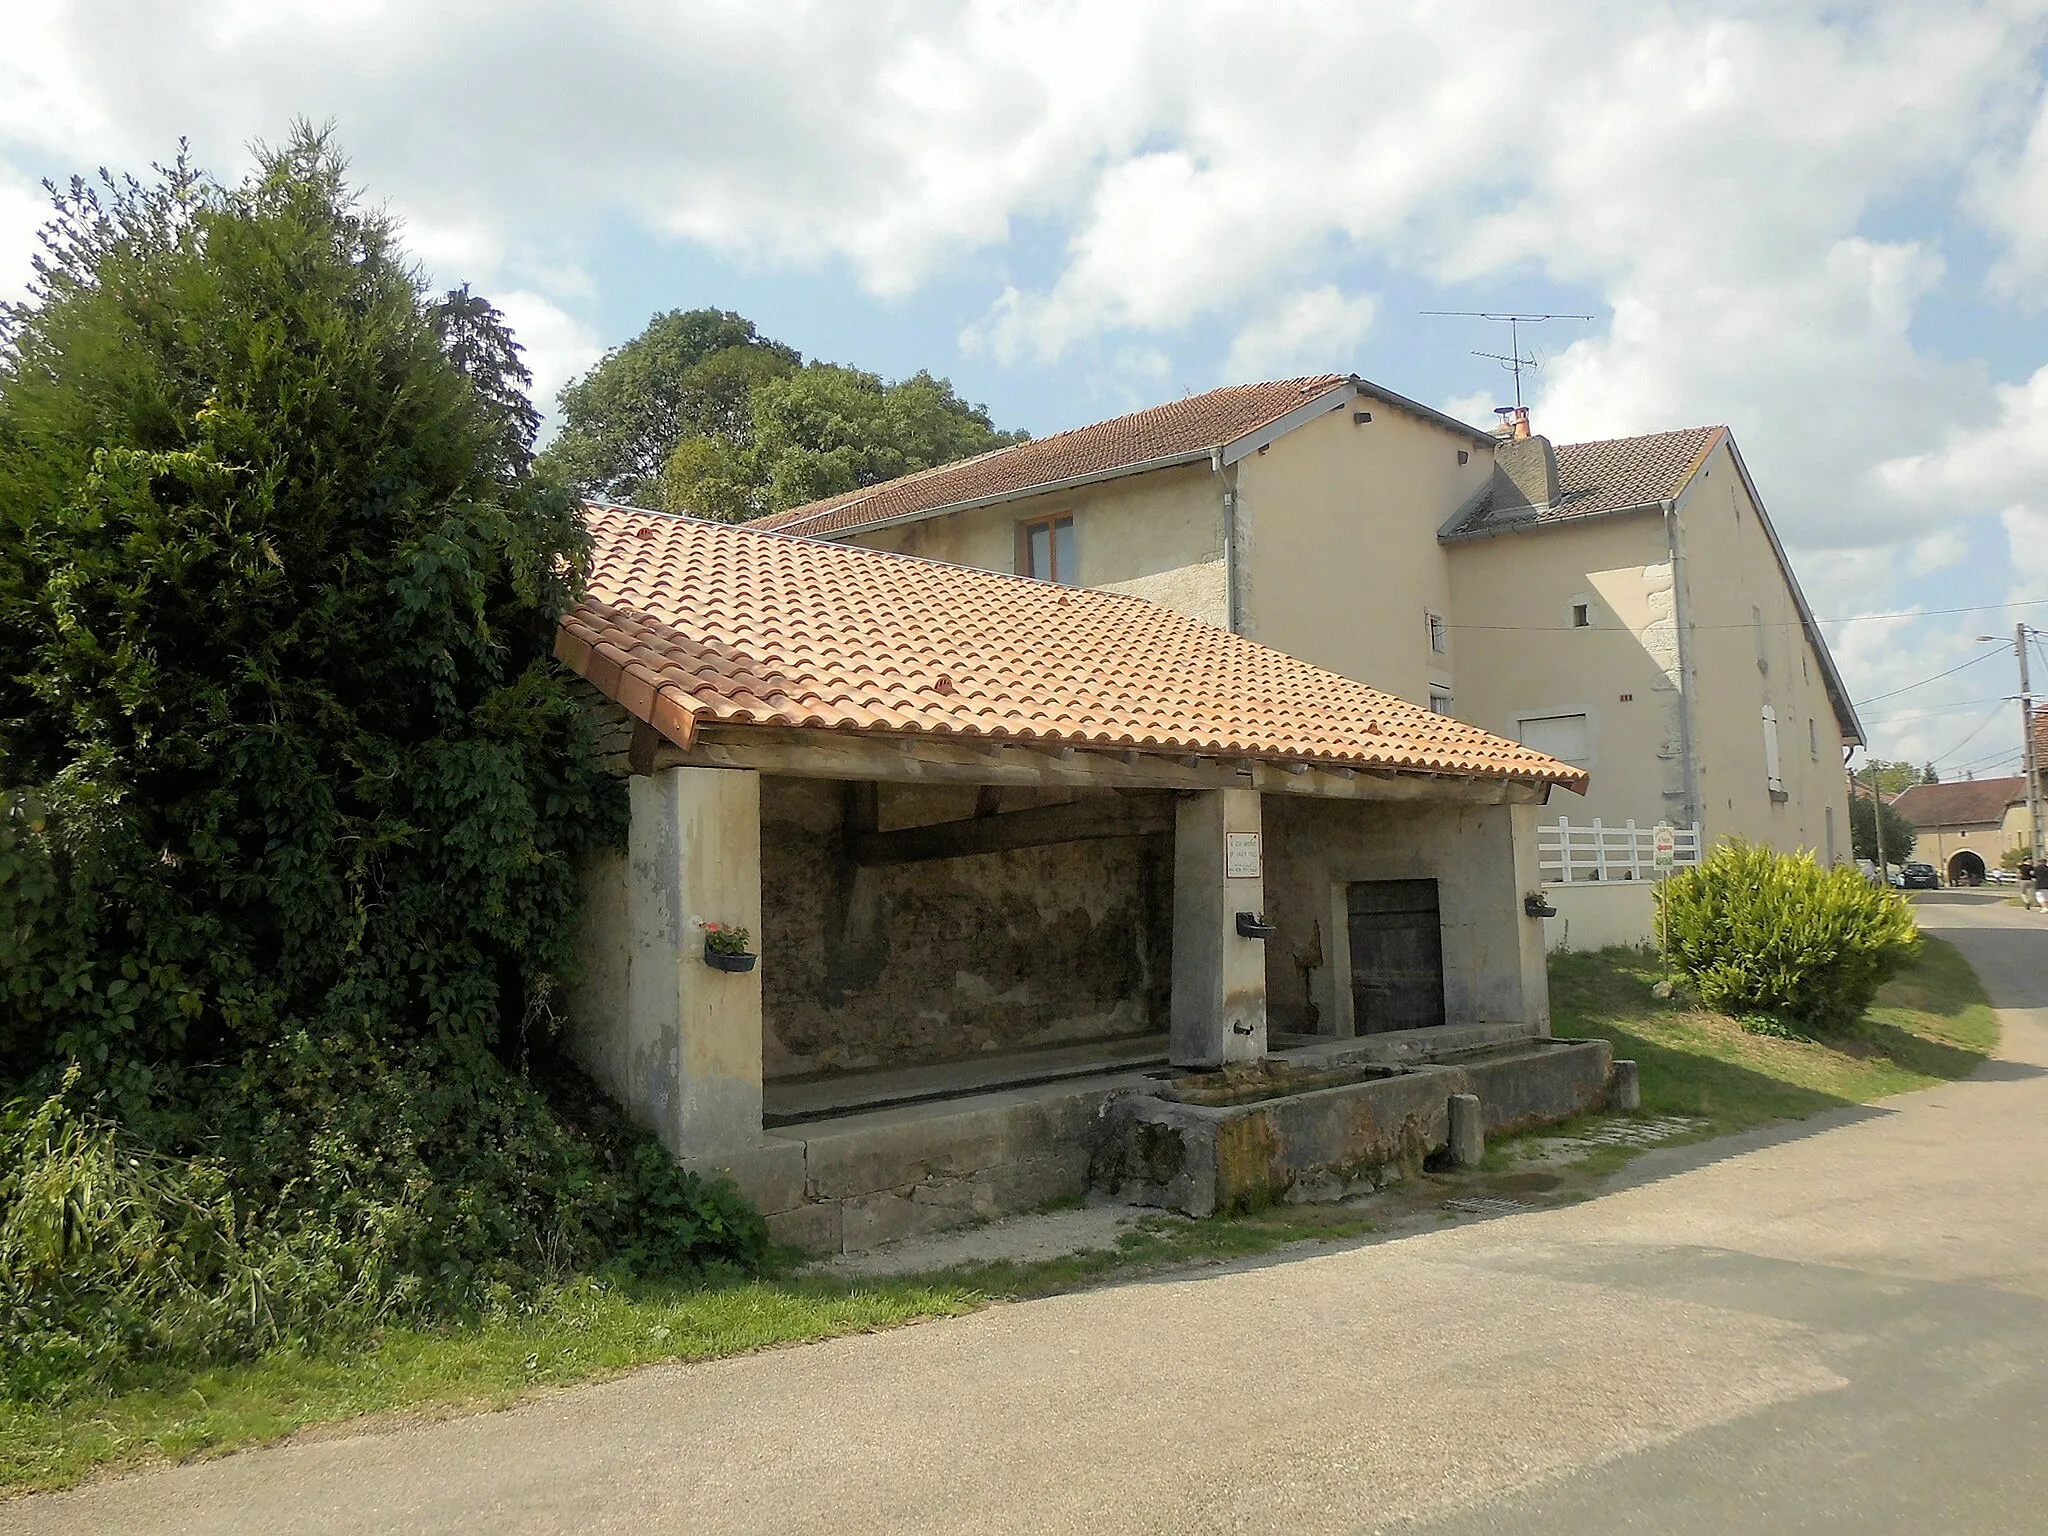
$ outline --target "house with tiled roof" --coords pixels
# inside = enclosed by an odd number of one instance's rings
[[[1584,796],[1564,796],[1546,840],[1558,905],[1583,942],[1648,919],[1644,895],[1613,887],[1641,873],[1639,861],[1585,858],[1591,849],[1627,851],[1657,822],[1697,830],[1701,848],[1732,836],[1837,862],[1851,859],[1844,754],[1863,739],[1861,723],[1748,467],[1729,429],[1716,426],[1557,446],[1538,435],[1507,436],[1496,453],[1494,481],[1444,523],[1461,659],[1460,715],[1589,768],[1593,783]]]
[[[1481,430],[1352,375],[1329,374],[1220,389],[776,514],[756,525],[1148,598],[1343,675],[1592,769],[1587,790],[1554,799],[1538,829],[1562,906],[1552,942],[1632,941],[1649,935],[1646,886],[1613,895],[1577,889],[1636,882],[1654,866],[1654,827],[1674,826],[1681,862],[1729,835],[1839,861],[1850,857],[1842,753],[1863,735],[1850,699],[1732,434],[1718,426],[1553,447],[1516,411],[1499,432]]]
[[[1606,1043],[1550,1041],[1540,875],[1525,821],[1553,794],[1585,791],[1584,770],[1149,598],[671,514],[595,506],[588,589],[559,627],[555,654],[581,678],[631,807],[626,847],[590,860],[565,1045],[593,1077],[691,1167],[736,1178],[783,1240],[820,1252],[856,1247],[1101,1189],[1191,1212],[1376,1178],[1418,1150],[1447,1146],[1454,1114],[1505,1129],[1581,1111],[1610,1091]]]
[[[2014,776],[1912,785],[1892,800],[1893,806],[1916,830],[1913,858],[1933,864],[1951,886],[1981,884],[1989,871],[2000,867],[2009,851],[2032,849],[2032,830],[2025,777]]]

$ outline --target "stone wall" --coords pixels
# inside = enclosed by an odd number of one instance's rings
[[[1520,1023],[1541,1034],[1548,1030],[1548,1007],[1540,922],[1523,915],[1522,894],[1541,888],[1533,853],[1533,826],[1518,830],[1514,808],[1433,803],[1340,801],[1275,795],[1264,798],[1266,915],[1280,930],[1267,944],[1268,1025],[1276,1031],[1346,1035],[1352,1033],[1343,889],[1351,881],[1433,878],[1439,882],[1447,1024]]]
[[[832,781],[770,777],[762,785],[763,980],[766,1029],[764,1070],[769,1079],[819,1072],[927,1064],[1034,1046],[1149,1033],[1166,1029],[1171,970],[1172,853],[1170,836],[1103,840],[898,865],[856,868],[842,856],[847,787]],[[879,785],[880,830],[969,817],[977,807],[974,787]],[[1071,793],[1010,790],[1000,803],[1004,812],[1073,799]]]

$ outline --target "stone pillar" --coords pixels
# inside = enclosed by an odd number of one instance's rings
[[[1266,961],[1264,941],[1238,936],[1235,918],[1240,911],[1264,915],[1260,794],[1253,789],[1229,789],[1196,793],[1180,800],[1176,822],[1170,1054],[1174,1066],[1205,1067],[1262,1059],[1267,1052]]]
[[[630,932],[624,1040],[604,1053],[610,1060],[605,1083],[678,1159],[698,1159],[757,1144],[762,1136],[762,1000],[760,968],[744,975],[719,971],[704,964],[702,921],[748,928],[756,954],[761,942],[760,812],[758,772],[680,767],[630,779],[631,813],[628,854],[627,921]]]

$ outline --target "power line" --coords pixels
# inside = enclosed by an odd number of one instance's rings
[[[1942,678],[1947,677],[1999,655],[1999,651],[1987,651],[1957,666],[1897,689],[1862,700],[1853,701],[1856,708],[1910,691]]]
[[[1895,723],[1962,711],[1990,704],[2011,702],[2007,695],[1994,698],[1982,698],[1941,706],[1935,706],[1888,716],[1867,718],[1864,723],[1868,725]]]
[[[1916,610],[1831,617],[1816,617],[1812,622],[1824,625],[2002,611],[2047,605],[2048,598],[2011,603],[1925,610]],[[1453,630],[1523,633],[1565,633],[1578,631],[1585,626],[1561,625],[1542,625],[1532,626],[1455,623],[1449,626]],[[1691,629],[1706,631],[1751,629],[1756,627],[1753,621],[1718,624],[1692,624]],[[1765,628],[1802,628],[1805,621],[1795,618],[1788,620],[1765,620]]]
[[[1995,709],[1986,714],[1982,720],[1949,751],[1931,760],[1932,764],[1939,765],[1964,747],[1996,717],[1999,712]]]

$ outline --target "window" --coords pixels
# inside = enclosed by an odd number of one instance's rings
[[[1816,719],[1810,717],[1808,722],[1809,732],[1809,752],[1811,760],[1819,761],[1819,750]]]
[[[1447,655],[1449,651],[1449,632],[1447,623],[1443,615],[1432,611],[1426,614],[1431,652],[1438,655]]]
[[[1781,801],[1787,798],[1784,786],[1778,734],[1778,723],[1774,707],[1766,703],[1761,710],[1763,732],[1767,786],[1772,799]]]
[[[1429,692],[1429,710],[1433,713],[1447,716],[1453,714],[1453,704],[1451,692],[1433,685]]]
[[[1038,579],[1069,584],[1079,584],[1073,516],[1063,515],[1021,523],[1018,527],[1018,573]]]
[[[1518,739],[1520,743],[1546,755],[1579,767],[1591,766],[1592,755],[1588,717],[1582,713],[1523,718],[1518,723]]]
[[[1592,627],[1591,606],[1589,601],[1575,601],[1571,606],[1571,624],[1573,628],[1583,628]]]
[[[1837,850],[1835,808],[1831,805],[1825,808],[1825,836],[1827,864],[1831,867],[1839,862]]]
[[[1757,665],[1760,673],[1768,675],[1769,667],[1766,633],[1763,614],[1760,606],[1752,606],[1752,626]]]

